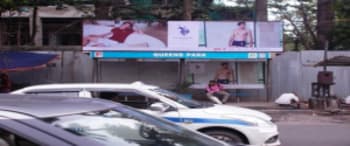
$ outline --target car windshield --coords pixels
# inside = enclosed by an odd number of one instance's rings
[[[213,104],[207,103],[201,103],[197,101],[189,99],[184,96],[174,92],[167,90],[159,88],[155,88],[157,89],[150,89],[150,90],[155,92],[160,95],[168,98],[186,106],[190,108],[201,108],[206,107],[213,106]]]
[[[44,119],[57,127],[59,127],[76,135],[86,137],[102,143],[107,146],[117,145],[134,146],[205,146],[222,145],[220,142],[196,133],[164,120],[150,116],[134,110],[122,105],[115,108],[107,110],[70,115]]]

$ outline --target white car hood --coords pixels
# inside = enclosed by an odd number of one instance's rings
[[[271,116],[268,115],[262,112],[245,108],[235,106],[219,105],[214,105],[214,106],[204,109],[203,108],[204,112],[211,114],[221,115],[225,116],[226,115],[232,115],[249,116],[259,118],[270,121],[272,119]]]

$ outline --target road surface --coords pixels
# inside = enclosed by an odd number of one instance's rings
[[[350,123],[346,124],[347,123],[325,123],[319,122],[321,123],[315,122],[317,123],[309,122],[305,123],[301,122],[279,122],[277,123],[279,127],[281,142],[282,140],[282,146],[350,146]]]

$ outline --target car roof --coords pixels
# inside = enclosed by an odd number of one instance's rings
[[[39,118],[44,118],[60,116],[80,113],[104,110],[113,108],[114,107],[121,106],[120,104],[100,99],[75,98],[67,97],[50,96],[34,95],[18,95],[0,94],[0,110],[20,113],[33,116]]]
[[[122,83],[67,83],[49,84],[35,85],[27,87],[15,91],[12,93],[21,92],[25,92],[33,90],[48,90],[67,89],[79,89],[84,88],[89,89],[93,88],[100,89],[135,89],[144,88],[148,89],[159,88],[156,86],[144,84],[141,82],[135,82],[130,84]]]

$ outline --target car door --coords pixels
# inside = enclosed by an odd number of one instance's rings
[[[54,127],[54,126],[47,123],[42,120],[37,119],[30,116],[8,111],[0,111],[0,142],[2,140],[6,141],[6,138],[1,139],[1,132],[5,132],[4,135],[9,135],[9,133],[15,137],[17,136],[21,141],[19,142],[14,141],[15,145],[8,145],[11,146],[84,146],[91,145],[98,146],[103,145],[96,141],[88,139],[82,136],[77,136],[73,134],[58,127]]]
[[[57,146],[71,146],[73,145],[65,141],[59,139],[53,136],[38,130],[30,127],[19,122],[0,115],[0,140],[3,145],[14,146],[50,146],[48,145]]]

